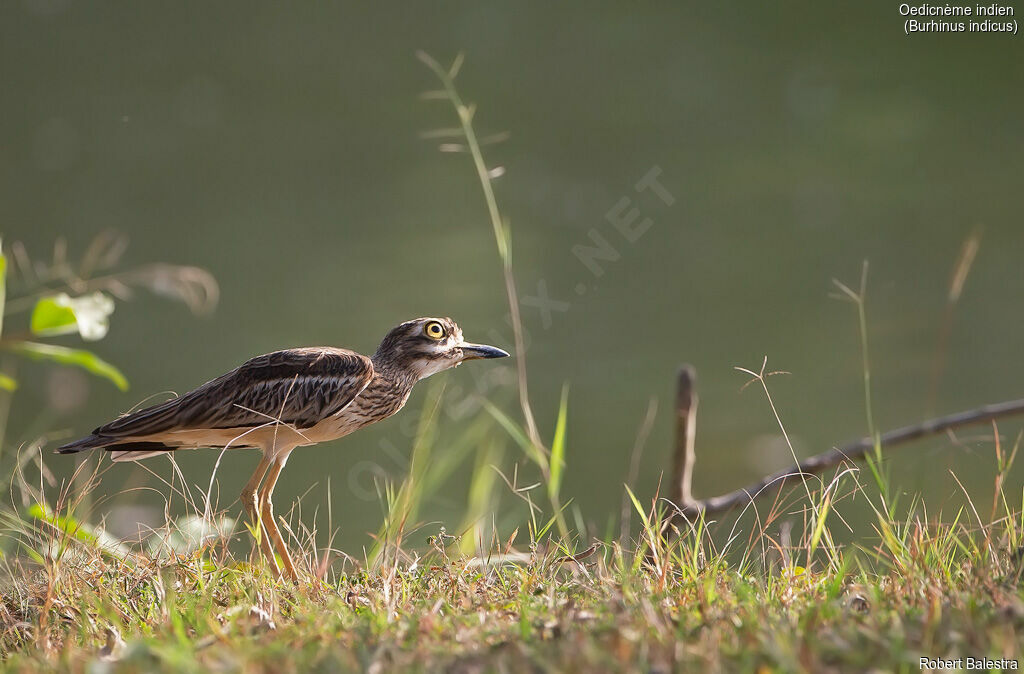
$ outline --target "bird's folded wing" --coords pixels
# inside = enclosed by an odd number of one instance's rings
[[[109,437],[140,437],[177,430],[251,427],[278,422],[301,428],[307,428],[343,409],[369,384],[374,372],[369,358],[350,351],[325,347],[284,350],[253,358],[238,368],[176,399],[125,415],[95,430],[94,435]]]

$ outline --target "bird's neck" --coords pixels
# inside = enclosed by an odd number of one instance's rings
[[[379,354],[375,354],[371,359],[374,367],[375,377],[398,388],[411,389],[419,379],[418,375],[408,368],[400,366],[389,359],[381,357]]]

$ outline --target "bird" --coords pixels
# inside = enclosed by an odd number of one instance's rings
[[[241,503],[255,526],[261,552],[276,577],[281,575],[271,542],[293,582],[298,580],[297,570],[274,520],[272,496],[279,477],[293,449],[337,439],[395,414],[405,405],[416,382],[470,360],[509,357],[509,353],[496,347],[466,342],[459,326],[450,318],[423,317],[403,322],[388,332],[371,357],[343,348],[310,347],[281,350],[252,358],[235,369],[173,399],[123,415],[95,429],[89,436],[60,446],[56,451],[62,455],[101,448],[109,452],[113,462],[136,461],[182,449],[259,449],[263,456],[241,493]]]

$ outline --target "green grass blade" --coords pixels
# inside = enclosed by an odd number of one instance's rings
[[[628,485],[624,485],[628,495],[632,502],[636,510],[641,516],[645,531],[649,531],[651,526],[649,517],[636,497]]]
[[[551,528],[555,524],[561,519],[564,511],[572,502],[571,500],[563,505],[545,524],[536,534],[536,539],[540,541]]]
[[[2,251],[2,247],[0,247],[0,334],[2,334],[3,322],[5,308],[6,290],[6,270],[7,264],[6,257]]]
[[[523,450],[526,455],[541,467],[544,472],[548,470],[548,460],[529,439],[524,431],[510,418],[498,408],[487,400],[483,400],[482,403],[485,408],[509,434]]]
[[[826,494],[818,514],[812,536],[810,540],[808,558],[806,562],[807,566],[810,567],[813,556],[820,542],[825,529],[825,525],[831,504],[831,494]]]
[[[568,385],[563,385],[557,421],[551,446],[550,469],[550,478],[548,482],[548,493],[550,498],[554,499],[559,495],[565,464],[565,448],[568,394]]]

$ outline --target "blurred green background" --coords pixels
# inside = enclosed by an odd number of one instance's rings
[[[733,366],[788,370],[770,380],[778,410],[802,455],[866,434],[859,341],[854,306],[829,298],[833,276],[855,286],[864,259],[870,260],[868,311],[877,423],[882,430],[944,412],[1020,396],[1024,234],[1019,212],[1024,142],[1024,62],[1019,38],[1005,35],[904,35],[896,3],[755,5],[748,3],[567,4],[470,2],[437,4],[111,3],[27,0],[0,5],[0,191],[2,233],[44,259],[59,235],[76,254],[104,227],[129,235],[128,263],[163,261],[207,267],[221,283],[221,303],[210,317],[193,318],[182,306],[147,300],[120,304],[98,353],[120,366],[133,385],[126,395],[101,380],[33,365],[11,412],[13,442],[53,427],[78,435],[159,391],[185,391],[256,354],[288,346],[330,344],[371,352],[391,325],[418,315],[452,315],[471,338],[511,348],[502,280],[486,210],[467,154],[442,154],[420,132],[455,125],[449,105],[417,98],[437,82],[413,54],[422,48],[444,62],[465,51],[459,87],[476,104],[480,133],[510,131],[509,140],[485,149],[491,164],[507,169],[495,186],[513,233],[513,256],[521,294],[535,296],[542,281],[551,297],[570,304],[549,318],[524,305],[532,393],[542,430],[550,438],[562,383],[570,383],[568,467],[563,492],[600,531],[618,512],[634,439],[652,396],[661,407],[640,465],[637,493],[651,495],[670,455],[674,372],[681,361],[697,366],[701,399],[695,493],[707,497],[790,463],[765,398]],[[279,509],[311,487],[308,508],[325,501],[328,475],[341,546],[355,553],[381,520],[370,470],[402,478],[414,409],[342,441],[296,452],[277,490]],[[990,497],[994,461],[989,429],[919,444],[892,457],[895,482],[939,504],[958,498],[950,469],[984,502]],[[955,313],[943,377],[930,404],[931,379],[950,279],[961,243],[977,225],[984,228],[979,252]],[[447,521],[463,510],[470,459],[420,518]],[[596,231],[621,254],[598,279],[571,251]],[[636,242],[628,243],[606,217],[624,197],[654,223]],[[219,472],[223,502],[232,500],[256,462],[252,454],[225,456]],[[479,363],[445,375],[454,399],[482,384],[495,364]],[[128,482],[164,488],[129,464],[107,471],[100,491],[114,495]],[[178,456],[187,478],[205,487],[217,454],[200,452]],[[633,186],[656,166],[673,205]],[[159,503],[155,494],[131,491],[101,505],[105,513],[124,503]],[[487,398],[516,413],[513,388],[485,387]],[[52,399],[68,389],[89,392],[55,407]],[[57,475],[69,475],[71,459],[50,458]],[[1021,424],[1006,421],[1000,430],[1012,442]],[[444,439],[463,423],[449,417],[441,425]],[[166,461],[147,464],[169,478]]]

